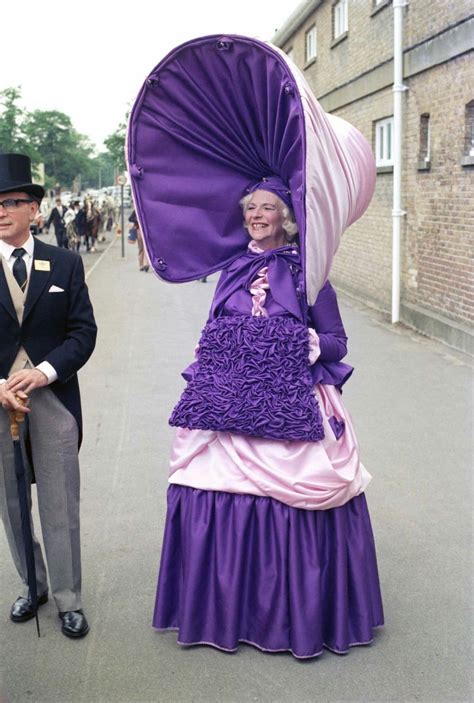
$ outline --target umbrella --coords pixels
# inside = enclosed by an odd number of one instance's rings
[[[10,412],[10,433],[13,441],[15,473],[17,483],[18,495],[20,507],[22,530],[27,570],[27,579],[29,591],[29,596],[35,615],[38,637],[40,637],[40,630],[38,616],[38,601],[36,575],[33,541],[28,500],[27,483],[26,475],[21,448],[20,437],[20,429],[19,425],[24,421],[24,413],[20,412]]]

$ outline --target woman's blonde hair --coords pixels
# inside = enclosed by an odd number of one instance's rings
[[[298,227],[295,220],[293,211],[277,196],[278,204],[281,211],[283,218],[282,226],[287,235],[288,241],[292,241],[298,233]],[[242,198],[239,203],[242,208],[244,216],[245,216],[248,206],[254,193],[249,193]]]

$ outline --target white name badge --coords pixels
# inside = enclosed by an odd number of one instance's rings
[[[35,270],[40,271],[50,271],[50,261],[46,260],[41,260],[35,259],[34,262],[34,266]]]

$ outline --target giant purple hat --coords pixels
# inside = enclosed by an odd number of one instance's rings
[[[196,38],[174,49],[153,70],[146,80],[131,111],[128,134],[127,153],[134,200],[151,265],[160,278],[172,282],[184,282],[202,277],[227,266],[246,249],[249,237],[243,226],[239,200],[265,179],[277,178],[288,189],[299,231],[307,299],[311,305],[327,278],[343,232],[364,213],[371,199],[375,184],[375,164],[370,146],[361,133],[347,122],[322,110],[301,73],[286,55],[276,47],[247,37],[231,35]]]

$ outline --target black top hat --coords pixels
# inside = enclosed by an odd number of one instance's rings
[[[43,198],[45,193],[44,188],[40,185],[32,183],[31,166],[31,161],[28,156],[20,154],[8,153],[4,154],[0,154],[0,193],[5,193],[18,191],[27,193],[39,200]]]

